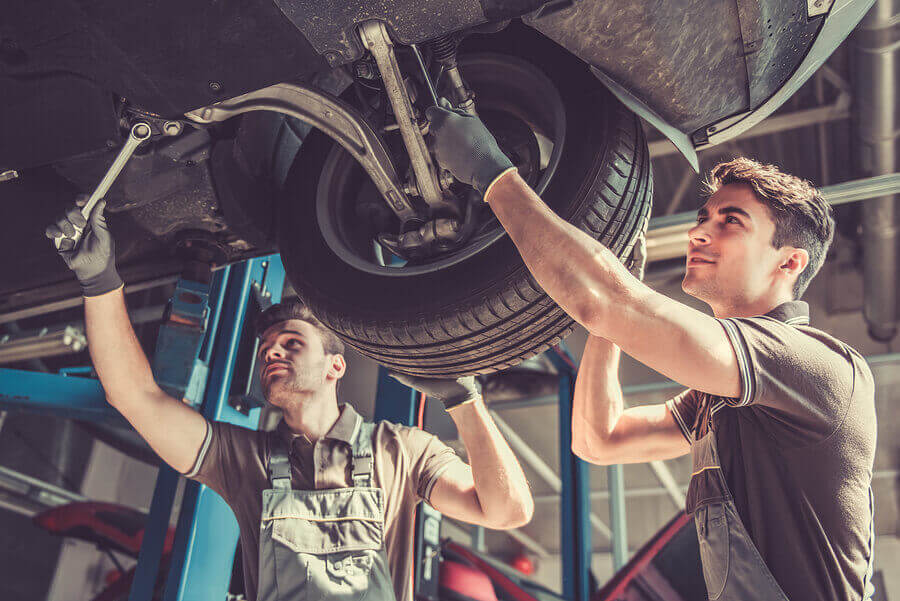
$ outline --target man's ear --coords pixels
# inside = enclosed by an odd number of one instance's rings
[[[779,268],[784,275],[791,277],[795,279],[805,270],[809,262],[809,254],[805,249],[789,247],[785,249],[786,253],[783,257]]]
[[[342,354],[330,355],[331,359],[331,363],[329,367],[328,376],[336,380],[340,379],[345,375],[347,366],[345,358]]]

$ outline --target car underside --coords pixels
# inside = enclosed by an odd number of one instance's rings
[[[357,350],[399,371],[437,376],[489,372],[509,366],[548,347],[571,330],[572,321],[535,285],[494,217],[474,190],[454,180],[432,157],[425,109],[439,96],[483,119],[526,180],[550,206],[627,260],[635,237],[649,217],[653,186],[641,117],[670,139],[696,168],[696,150],[733,138],[775,110],[828,56],[872,5],[871,0],[679,0],[665,3],[519,0],[266,1],[133,3],[18,0],[5,7],[0,32],[0,198],[5,215],[0,246],[9,258],[0,285],[0,310],[6,323],[37,308],[79,297],[77,284],[40,232],[79,195],[93,192],[135,123],[147,123],[153,134],[135,152],[106,195],[120,271],[131,289],[179,274],[185,261],[219,265],[280,251],[293,287],[323,321]]]

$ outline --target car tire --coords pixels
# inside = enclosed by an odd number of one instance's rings
[[[348,345],[386,367],[402,373],[434,377],[450,377],[487,373],[508,368],[553,346],[573,330],[573,321],[547,296],[528,271],[511,241],[505,236],[477,254],[437,272],[399,278],[363,272],[347,264],[326,244],[316,218],[315,200],[326,156],[335,143],[315,130],[305,140],[286,178],[279,204],[279,245],[290,283],[315,315]],[[605,89],[581,61],[533,30],[522,27],[484,38],[473,47],[478,51],[506,52],[537,66],[557,87],[566,112],[566,135],[560,162],[542,197],[558,214],[621,257],[628,257],[636,237],[649,219],[652,194],[651,162],[640,120]]]

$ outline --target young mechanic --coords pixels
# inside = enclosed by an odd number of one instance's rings
[[[412,601],[414,506],[422,499],[446,516],[495,529],[515,528],[530,521],[534,503],[522,469],[488,413],[473,378],[438,380],[397,376],[400,381],[442,401],[456,425],[469,456],[468,465],[436,437],[416,428],[364,421],[349,404],[338,404],[336,386],[347,370],[342,343],[297,300],[288,300],[265,311],[258,320],[260,378],[267,402],[283,410],[283,422],[271,433],[210,421],[158,387],[128,318],[121,281],[116,271],[113,242],[100,201],[87,223],[77,207],[45,231],[48,237],[73,236],[74,227],[87,228],[78,248],[59,252],[82,284],[91,357],[110,404],[120,411],[163,460],[178,471],[211,487],[230,505],[239,522],[247,597],[252,601],[358,601]]]
[[[667,459],[691,453],[694,465],[687,495],[687,510],[694,515],[709,598],[721,601],[856,601],[870,596],[874,538],[871,484],[876,440],[873,377],[862,356],[840,341],[810,326],[808,305],[799,299],[823,263],[835,229],[830,207],[808,182],[745,158],[718,165],[711,171],[711,193],[689,235],[684,291],[710,305],[713,317],[657,293],[630,274],[607,248],[555,214],[527,185],[478,118],[435,106],[428,110],[437,163],[483,194],[542,288],[590,334],[577,379],[573,417],[573,450],[588,462],[611,464]],[[619,349],[689,389],[666,403],[624,409],[618,374]]]

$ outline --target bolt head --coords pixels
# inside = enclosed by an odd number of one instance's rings
[[[222,84],[216,81],[213,81],[208,84],[209,90],[215,93],[221,92],[222,88]]]
[[[177,135],[182,131],[182,126],[180,122],[176,121],[169,121],[164,124],[164,130],[167,135],[172,136]]]

